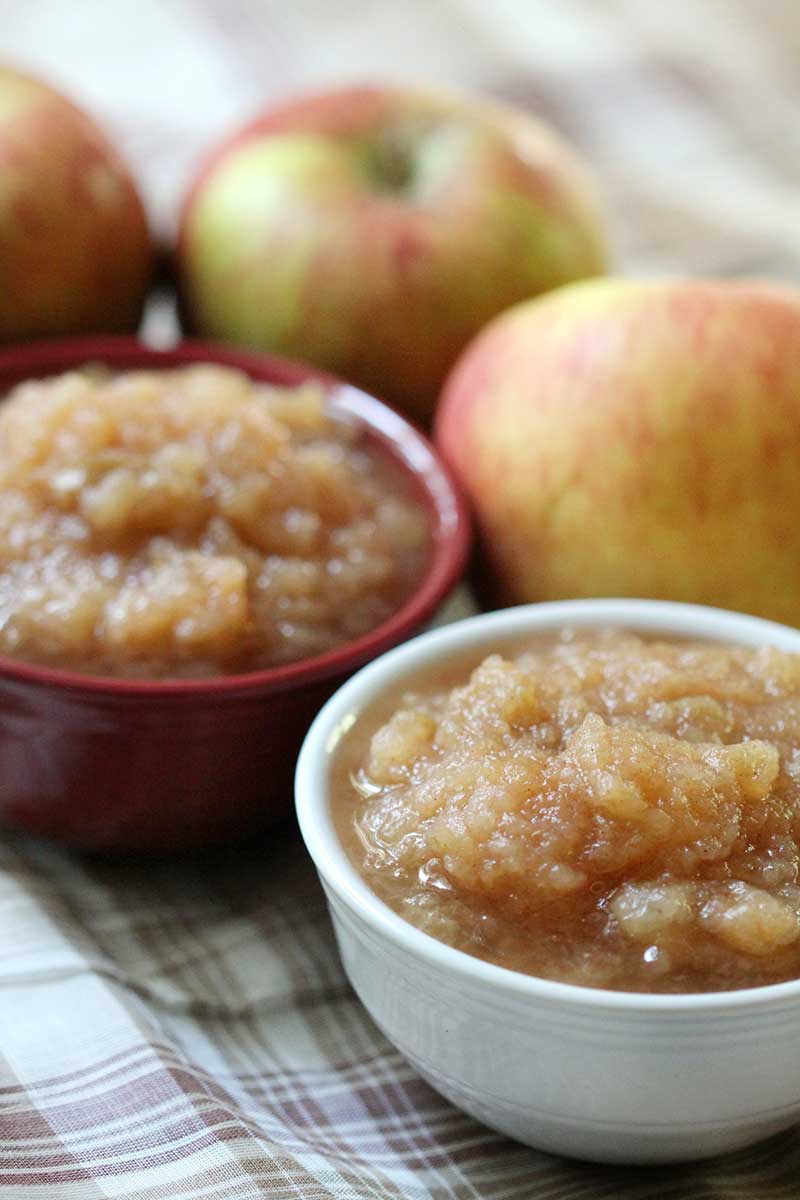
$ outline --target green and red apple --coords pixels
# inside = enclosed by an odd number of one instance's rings
[[[579,159],[556,134],[528,114],[487,101],[446,93],[367,87],[307,98],[265,114],[218,149],[204,166],[184,205],[179,243],[182,304],[188,327],[199,334],[304,359],[374,391],[421,418],[428,419],[446,373],[470,338],[491,318],[514,303],[571,281],[601,273],[605,264],[604,240],[592,185]]]
[[[611,279],[571,286],[506,313],[489,326],[464,353],[445,386],[435,425],[437,443],[473,502],[481,536],[484,585],[492,602],[506,604],[573,597],[635,596],[707,603],[800,625],[800,290],[759,282],[638,281]]]
[[[57,335],[136,329],[152,269],[152,250],[144,210],[128,170],[94,122],[58,92],[38,80],[0,64],[0,343]]]

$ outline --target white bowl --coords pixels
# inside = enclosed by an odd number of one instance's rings
[[[529,977],[485,962],[447,946],[406,923],[377,898],[350,863],[337,838],[329,812],[330,763],[338,742],[367,705],[411,674],[464,652],[564,626],[601,626],[800,651],[800,631],[717,609],[652,601],[588,600],[527,606],[476,617],[421,636],[377,660],[346,683],[323,708],[306,737],[297,768],[296,799],[301,830],[326,892],[343,962],[354,989],[379,1027],[421,1074],[444,1096],[488,1125],[536,1148],[586,1159],[620,1163],[681,1161],[711,1156],[777,1133],[800,1119],[800,980],[726,993],[657,995],[596,990]]]

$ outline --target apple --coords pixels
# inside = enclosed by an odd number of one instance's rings
[[[90,118],[50,86],[8,67],[0,65],[0,343],[46,336],[136,329],[152,268],[152,251],[144,211],[129,173],[111,145]]]
[[[528,114],[487,101],[441,92],[365,87],[306,98],[262,116],[213,152],[187,196],[181,218],[178,254],[184,319],[191,332],[304,359],[377,393],[422,419],[428,419],[447,371],[470,338],[493,316],[517,301],[603,270],[606,253],[592,186],[575,154],[551,131]]]
[[[436,420],[435,440],[473,502],[481,538],[484,589],[492,603],[506,604],[573,597],[632,596],[702,602],[800,625],[800,291],[772,283],[608,279],[573,285],[504,313],[471,343],[446,382]]]

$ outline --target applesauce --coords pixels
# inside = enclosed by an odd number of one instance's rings
[[[17,386],[0,407],[0,654],[89,674],[152,678],[198,677],[266,668],[321,654],[376,627],[401,605],[413,590],[428,552],[428,518],[398,470],[342,420],[327,415],[322,390],[316,386],[285,389],[259,384],[234,369],[205,364],[178,369],[110,374],[90,369]]]
[[[566,631],[554,638],[540,639],[474,660],[457,661],[380,700],[356,722],[337,750],[331,804],[340,838],[355,866],[379,897],[407,921],[452,946],[516,971],[583,986],[645,992],[710,992],[762,985],[800,976],[800,655],[703,642],[649,640],[624,631]]]

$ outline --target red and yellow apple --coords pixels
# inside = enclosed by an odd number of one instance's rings
[[[0,64],[0,343],[53,335],[136,329],[152,268],[152,250],[143,208],[129,173],[111,145],[89,117],[49,86]]]
[[[481,536],[484,583],[490,600],[506,604],[571,597],[634,596],[703,602],[800,625],[800,290],[759,282],[637,281],[612,279],[573,285],[502,315],[465,352],[446,383],[436,421],[435,440],[473,501]]]
[[[606,256],[592,186],[576,156],[555,134],[531,116],[490,102],[444,93],[367,87],[308,98],[270,112],[241,131],[211,156],[188,195],[182,216],[178,253],[185,324],[194,332],[307,360],[378,393],[420,418],[427,419],[447,371],[470,338],[493,316],[517,301],[603,270]]]

